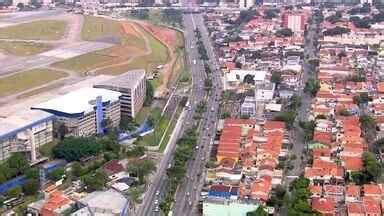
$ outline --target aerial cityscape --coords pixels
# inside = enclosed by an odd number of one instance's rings
[[[0,4],[0,215],[9,216],[223,216],[318,216],[384,216],[384,1],[380,0],[139,0],[2,0]]]

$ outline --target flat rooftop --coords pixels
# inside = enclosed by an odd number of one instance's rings
[[[18,112],[13,115],[5,117],[0,117],[0,139],[5,138],[13,134],[46,120],[54,118],[54,115],[38,110],[25,110]]]
[[[145,73],[146,73],[144,69],[139,69],[135,70],[131,70],[124,73],[118,76],[116,76],[108,80],[106,80],[94,86],[98,88],[104,86],[109,86],[121,88],[132,88],[138,85],[141,80],[145,78]]]
[[[59,88],[50,90],[33,96],[24,98],[22,99],[10,100],[10,102],[0,107],[0,119],[3,115],[4,117],[14,115],[18,112],[22,110],[28,109],[33,106],[66,94],[81,88],[87,87],[91,87],[94,85],[110,79],[115,76],[103,75],[97,75],[99,76],[89,77],[79,82],[69,85],[64,86]]]
[[[73,91],[69,93],[55,98],[40,104],[30,107],[33,109],[43,110],[49,112],[59,112],[67,114],[78,114],[90,112],[94,110],[96,97],[101,96],[102,98],[102,102],[114,102],[119,100],[119,98],[122,94],[119,92],[114,91],[105,89],[86,87]]]

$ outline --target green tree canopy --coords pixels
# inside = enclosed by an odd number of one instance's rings
[[[18,196],[22,195],[22,188],[21,186],[17,186],[7,191],[6,196],[9,198],[20,197]]]
[[[154,88],[151,82],[147,80],[146,83],[146,94],[144,104],[144,106],[150,106],[152,103],[154,96]]]
[[[273,71],[271,77],[271,82],[275,83],[276,84],[280,84],[282,80],[281,73],[280,71]]]
[[[263,206],[261,205],[260,204],[256,210],[251,212],[247,212],[246,216],[268,216],[268,213],[265,211]]]
[[[308,200],[310,197],[310,192],[308,188],[310,181],[302,176],[294,180],[290,186],[291,194],[292,195],[286,194],[285,198],[286,206],[288,210],[288,216],[305,215],[317,215],[317,213],[312,210]]]
[[[320,88],[320,82],[317,80],[311,78],[305,83],[304,92],[311,94],[313,96],[315,96]]]
[[[266,19],[270,19],[277,18],[279,13],[280,13],[280,10],[278,9],[266,9],[264,12],[264,18]]]
[[[39,189],[39,182],[35,179],[30,179],[22,186],[22,190],[25,195],[33,195],[37,193]]]
[[[105,186],[107,180],[107,176],[103,171],[99,170],[98,171],[86,175],[81,177],[81,179],[84,185],[88,191],[102,190]]]
[[[326,36],[333,36],[338,35],[345,34],[350,32],[350,29],[338,26],[335,27],[330,29],[328,29],[322,33]]]
[[[332,23],[333,24],[337,22],[339,22],[342,17],[342,12],[340,11],[336,11],[336,13],[325,18],[325,20]]]
[[[379,161],[376,160],[375,154],[374,154],[370,152],[364,152],[363,155],[363,162],[365,171],[371,176],[372,176],[374,180],[376,180],[381,176],[382,172],[382,167]]]
[[[289,37],[293,36],[294,32],[289,28],[284,28],[277,30],[275,34],[278,37]]]
[[[50,173],[48,174],[48,178],[53,181],[57,181],[61,179],[64,175],[65,173],[65,169],[63,167],[59,167],[61,168],[58,168],[54,170]]]
[[[145,159],[146,160],[141,160],[137,159],[130,162],[128,165],[127,171],[130,173],[131,173],[138,177],[139,181],[140,185],[141,184],[145,183],[145,177],[149,174],[156,170],[156,167],[153,161]]]
[[[28,161],[22,153],[13,153],[7,160],[7,161],[9,168],[13,170],[13,171],[16,170],[16,173],[19,174],[23,174],[29,167]]]
[[[94,156],[100,153],[103,148],[102,144],[101,143],[97,141],[95,137],[70,137],[66,138],[57,145],[54,147],[53,152],[56,158],[62,158],[70,162],[72,161],[79,160],[84,157],[93,156]]]

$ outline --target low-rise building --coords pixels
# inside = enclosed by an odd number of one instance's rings
[[[61,192],[57,190],[55,190],[45,195],[48,197],[45,199],[43,199],[28,205],[28,212],[32,213],[35,215],[48,216],[65,215],[70,212],[73,208],[74,204],[74,202]]]
[[[96,191],[89,194],[85,197],[77,201],[77,205],[81,208],[79,210],[71,214],[71,216],[83,216],[96,215],[94,216],[101,215],[122,215],[127,216],[129,208],[129,201],[120,193],[112,189],[105,191]]]
[[[248,117],[252,117],[256,115],[256,102],[254,97],[247,96],[242,104],[240,108],[241,115],[248,116]]]

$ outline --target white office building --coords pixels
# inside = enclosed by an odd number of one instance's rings
[[[53,140],[53,123],[54,115],[44,112],[36,110],[25,110],[4,118],[0,118],[0,161],[7,159],[13,153],[19,152],[24,154],[29,161],[33,163],[39,160],[38,149]]]
[[[123,95],[119,92],[103,89],[86,87],[79,89],[32,107],[31,109],[44,111],[52,114],[56,116],[56,122],[59,124],[63,124],[67,130],[66,136],[88,136],[103,133],[107,123],[112,127],[117,127],[120,123],[120,96]]]

